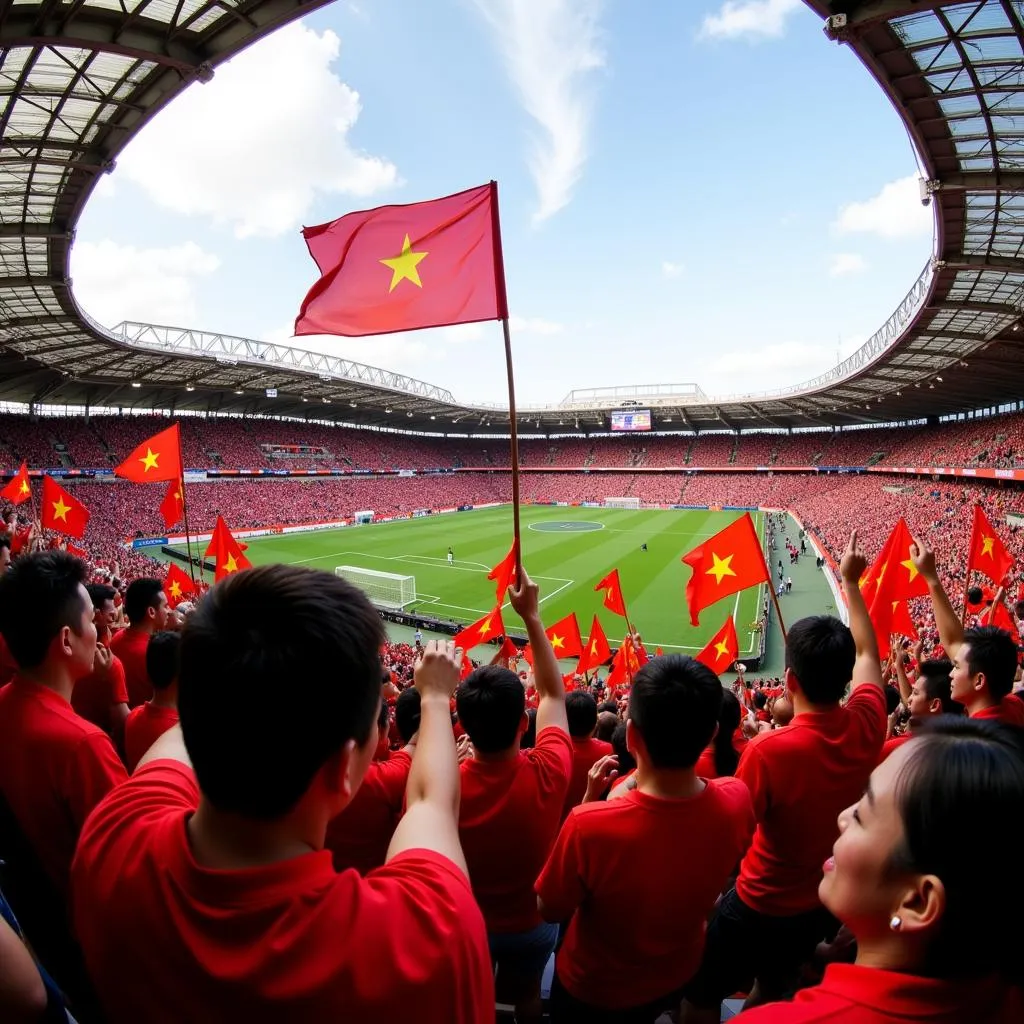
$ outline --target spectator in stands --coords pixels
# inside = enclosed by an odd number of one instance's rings
[[[79,831],[96,802],[127,776],[108,735],[73,712],[70,701],[75,682],[94,669],[97,639],[92,605],[84,585],[85,563],[60,551],[22,556],[0,580],[0,629],[19,670],[15,680],[0,692],[0,793],[57,892],[66,895],[70,865]]]
[[[129,713],[125,674],[122,662],[110,649],[112,627],[118,615],[115,605],[116,590],[106,584],[90,583],[86,588],[92,604],[94,621],[97,632],[97,654],[93,672],[76,682],[71,700],[72,706],[77,714],[101,728],[110,735],[119,748],[123,747],[125,722]]]
[[[279,564],[236,573],[205,595],[182,633],[179,679],[180,726],[167,731],[141,761],[134,775],[98,806],[81,838],[74,866],[74,921],[110,1024],[286,1020],[298,1024],[337,1020],[401,1021],[412,1013],[428,1024],[475,1024],[494,1015],[494,991],[484,925],[470,888],[457,830],[459,783],[449,708],[462,656],[451,643],[430,642],[415,672],[422,703],[419,739],[407,787],[407,810],[388,848],[388,863],[363,879],[356,872],[335,873],[323,842],[328,822],[351,801],[373,756],[380,695],[381,619],[360,590],[331,574]],[[297,700],[291,680],[301,680],[303,698]]]
[[[1024,727],[1024,702],[1012,693],[1018,666],[1018,649],[1009,633],[995,626],[974,627],[965,631],[960,618],[952,608],[938,575],[934,551],[916,537],[910,549],[910,556],[917,570],[927,583],[941,643],[952,664],[951,697],[965,708],[970,717],[1000,720],[1017,727]]]
[[[597,760],[613,753],[611,743],[594,738],[598,723],[597,702],[593,695],[584,691],[576,690],[566,695],[566,710],[569,730],[573,748],[573,759],[572,772],[563,810],[563,820],[573,808],[581,803],[587,788],[588,773]]]
[[[153,686],[146,669],[146,650],[152,634],[166,628],[168,607],[162,581],[151,577],[143,577],[130,583],[125,594],[124,609],[130,625],[114,637],[111,643],[111,650],[123,662],[129,699],[129,708],[134,708],[148,701],[153,696]]]
[[[712,779],[734,775],[739,761],[739,753],[736,747],[735,734],[739,728],[742,715],[741,707],[738,699],[734,693],[728,690],[723,690],[723,697],[718,717],[718,727],[711,741],[702,753],[696,765],[696,774],[701,778]]]
[[[906,732],[886,740],[881,755],[883,761],[895,749],[910,739],[916,729],[930,718],[942,715],[963,715],[963,707],[952,699],[951,690],[952,663],[946,658],[925,660],[919,664],[917,675],[911,687],[907,704],[910,716],[909,726]],[[901,675],[901,689],[904,685],[905,677]]]
[[[740,1015],[744,1024],[828,1021],[837,1024],[865,1024],[913,1020],[928,1024],[960,1024],[965,1021],[1015,1022],[1024,1019],[1021,989],[1007,986],[1021,977],[1019,944],[1010,938],[1024,914],[1024,890],[1018,885],[999,886],[998,900],[993,898],[991,874],[979,868],[979,850],[988,864],[1014,864],[1019,848],[1019,814],[1024,802],[1024,750],[1019,733],[989,720],[940,717],[927,722],[916,736],[876,768],[864,795],[839,816],[839,831],[819,888],[822,903],[851,930],[857,943],[856,963],[828,965],[821,985],[798,992],[793,1002],[768,1005]]]
[[[131,711],[125,724],[125,755],[129,772],[133,772],[144,754],[163,733],[177,724],[179,717],[177,707],[180,633],[165,630],[151,634],[146,653],[147,673],[155,692],[150,700]]]
[[[459,827],[475,895],[485,916],[492,958],[496,964],[499,999],[515,1003],[518,1024],[541,1021],[541,976],[556,942],[557,926],[542,921],[532,887],[556,837],[572,767],[572,744],[569,736],[562,673],[540,618],[538,588],[524,571],[518,589],[509,591],[512,607],[524,621],[533,654],[533,669],[539,700],[536,718],[536,743],[530,750],[521,750],[521,738],[527,727],[524,686],[515,672],[492,665],[475,670],[459,687],[456,698],[458,718],[473,744],[474,756],[461,764],[462,791]]]
[[[571,918],[564,943],[558,954],[551,998],[552,1021],[574,1024],[652,1024],[663,1010],[678,1007],[683,987],[700,966],[706,918],[752,836],[755,821],[748,787],[733,778],[707,781],[697,776],[696,763],[717,727],[724,693],[718,678],[709,668],[686,656],[672,655],[647,662],[634,677],[626,726],[628,747],[637,760],[636,787],[620,799],[589,803],[571,811],[535,887],[541,912],[550,922]],[[609,938],[614,936],[614,969],[609,969]]]
[[[758,734],[745,747],[736,774],[750,789],[758,822],[753,842],[742,861],[736,886],[723,897],[708,928],[706,949],[700,971],[688,990],[684,1021],[719,1022],[722,999],[756,981],[748,1005],[780,998],[794,986],[799,968],[836,928],[832,916],[820,906],[817,890],[822,865],[836,836],[836,815],[861,793],[879,756],[887,727],[877,640],[858,583],[867,563],[853,532],[842,560],[841,575],[850,615],[849,629],[833,617],[819,616],[801,619],[790,628],[786,645],[786,686],[796,714],[788,728]],[[852,678],[852,691],[844,708],[839,704]]]
[[[4,575],[11,562],[11,537],[5,533],[0,533],[0,576]]]

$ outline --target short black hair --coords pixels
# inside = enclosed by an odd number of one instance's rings
[[[402,742],[407,745],[419,729],[421,714],[421,699],[419,691],[414,687],[410,687],[399,694],[395,703],[395,725]]]
[[[571,737],[579,739],[590,737],[596,727],[598,718],[597,701],[591,693],[584,691],[576,690],[567,694],[565,700],[569,733]]]
[[[360,589],[331,573],[290,565],[277,564],[248,569],[225,578],[204,596],[186,622],[181,639],[178,704],[183,736],[201,790],[215,808],[265,822],[287,814],[307,791],[319,769],[349,741],[366,744],[376,721],[380,697],[380,649],[386,639],[380,616]],[[288,686],[288,680],[301,680],[301,697]]]
[[[390,720],[388,706],[382,699],[378,714],[377,721],[377,726],[378,732],[382,730],[387,730]]]
[[[0,579],[0,630],[14,660],[22,670],[38,668],[45,660],[52,641],[66,625],[78,636],[83,616],[88,609],[79,589],[87,577],[87,566],[82,560],[63,551],[56,550],[32,554],[19,558]]]
[[[597,704],[597,710],[599,714],[603,712],[610,712],[617,715],[618,713],[618,703],[614,700],[607,700]]]
[[[90,583],[85,587],[88,593],[94,610],[99,610],[107,600],[112,601],[116,598],[117,593],[115,589],[107,584],[99,583]]]
[[[923,660],[919,667],[919,675],[922,681],[924,693],[929,702],[936,699],[941,700],[943,714],[963,714],[963,706],[952,699],[951,693],[952,687],[951,675],[952,671],[952,663],[948,658]]]
[[[734,744],[734,735],[740,724],[742,713],[738,698],[730,690],[722,689],[722,702],[718,719],[718,730],[713,739],[713,753],[716,774],[720,777],[733,776],[740,760]]]
[[[691,768],[710,741],[717,724],[722,701],[723,688],[717,675],[704,665],[689,656],[672,654],[648,661],[634,677],[629,702],[629,718],[642,737],[654,767],[666,769]]]
[[[984,673],[991,696],[1001,699],[1012,691],[1018,663],[1018,653],[1016,645],[1008,632],[996,626],[986,625],[965,630],[964,642],[969,645],[967,667],[971,675]]]
[[[967,600],[970,605],[981,605],[984,595],[982,588],[977,586],[973,586],[967,590]]]
[[[597,727],[594,734],[595,738],[604,742],[610,741],[611,735],[619,723],[620,720],[616,712],[608,711],[601,711],[598,715]]]
[[[155,690],[165,690],[174,682],[178,674],[179,655],[181,638],[179,633],[172,631],[160,631],[152,634],[149,639],[146,651],[146,669],[149,679]]]
[[[526,709],[526,714],[528,721],[528,725],[526,730],[521,737],[520,744],[520,749],[531,749],[536,746],[537,727],[536,723],[537,709],[532,707]]]
[[[612,734],[610,741],[618,763],[618,779],[637,767],[637,763],[627,748],[627,730],[625,722],[620,722]]]
[[[460,685],[456,693],[456,707],[459,719],[475,748],[483,753],[498,753],[506,750],[515,744],[525,708],[525,689],[519,677],[509,669],[494,665],[487,665],[475,669]]]
[[[785,664],[794,674],[802,691],[812,704],[836,703],[841,699],[852,676],[856,658],[856,647],[850,629],[834,616],[817,615],[800,619],[790,627],[785,646]]]
[[[887,684],[884,688],[884,693],[886,704],[886,712],[887,716],[891,715],[900,707],[902,700],[900,690],[891,684]]]
[[[1010,862],[1019,847],[1019,809],[1024,803],[1024,733],[993,721],[939,715],[923,723],[908,746],[909,752],[896,783],[896,803],[905,835],[891,865],[894,870],[937,875],[945,889],[945,909],[937,935],[927,947],[924,974],[938,978],[976,977],[996,973],[1020,982],[1017,944],[1007,942],[1002,922],[1019,920],[1024,913],[1024,887],[1012,885],[1001,888],[998,901],[991,900],[991,875],[979,869],[978,850],[993,864]]]
[[[157,599],[163,588],[163,582],[157,578],[143,577],[130,582],[125,594],[124,605],[125,614],[132,625],[140,624],[146,617],[147,609],[157,606]]]
[[[10,549],[12,548],[10,535],[5,532],[0,534],[0,549]]]

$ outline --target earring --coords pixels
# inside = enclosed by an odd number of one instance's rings
[[[900,917],[894,915],[890,921],[890,927],[892,931],[899,931],[902,925],[902,921]]]

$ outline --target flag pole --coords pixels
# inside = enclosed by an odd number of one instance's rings
[[[186,535],[186,542],[188,558],[190,569],[190,575],[193,585],[196,586],[195,566],[193,560],[190,527],[188,513],[187,495],[184,478],[184,464],[179,425],[178,436],[180,478],[179,482],[181,489],[183,519]],[[200,567],[200,580],[202,580],[203,565],[201,560]]]
[[[758,549],[764,566],[772,602],[774,606],[778,620],[784,643],[788,641],[787,633],[772,576],[770,567],[765,557],[763,545],[758,537]],[[756,530],[750,516],[749,512],[744,512],[750,526],[756,537]]]

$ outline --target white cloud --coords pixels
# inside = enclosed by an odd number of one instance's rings
[[[774,37],[778,37],[783,34],[787,17],[803,5],[802,0],[727,0],[717,13],[707,15],[703,20],[699,34],[701,38]]]
[[[832,228],[840,234],[867,233],[890,239],[925,236],[931,233],[933,226],[933,209],[921,205],[918,175],[911,175],[886,184],[875,196],[867,200],[851,202],[841,207]]]
[[[568,205],[587,158],[587,140],[593,104],[593,71],[603,67],[605,58],[599,42],[599,20],[603,0],[487,0],[473,0],[492,30],[524,107],[540,128],[528,160],[538,194],[538,205],[532,217],[536,225]]]
[[[511,334],[529,334],[543,336],[552,336],[562,333],[564,326],[559,323],[541,318],[528,318],[511,316],[509,320]]]
[[[204,216],[232,227],[237,237],[276,236],[299,227],[319,191],[365,198],[399,182],[396,167],[384,158],[367,155],[354,148],[347,137],[361,113],[360,95],[332,73],[331,66],[339,54],[340,39],[329,30],[320,34],[298,23],[276,31],[219,68],[210,84],[195,84],[150,123],[119,157],[115,178],[134,182],[160,204],[180,214]]]
[[[98,321],[109,327],[123,320],[134,320],[174,326],[193,324],[199,319],[194,289],[197,280],[215,272],[220,266],[220,259],[192,242],[165,248],[141,248],[119,245],[109,239],[97,243],[79,242],[73,246],[71,254],[71,274],[74,284],[74,294],[85,310]]]
[[[868,266],[865,260],[859,253],[836,253],[831,256],[828,271],[830,277],[837,277],[855,275],[865,272]]]
[[[668,261],[663,261],[661,265],[662,275],[667,279],[673,279],[681,277],[685,271],[685,264]]]

